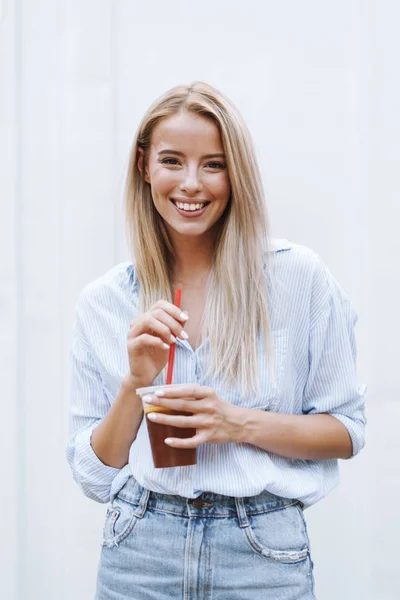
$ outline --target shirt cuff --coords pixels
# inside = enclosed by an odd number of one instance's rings
[[[108,502],[112,482],[121,469],[105,465],[96,455],[91,445],[91,437],[95,428],[99,425],[97,424],[77,434],[75,440],[75,472],[77,480],[86,495],[97,498],[100,502]]]
[[[342,414],[334,413],[328,413],[332,416],[339,420],[346,428],[350,436],[352,443],[352,455],[347,458],[348,459],[355,457],[361,450],[364,446],[365,442],[364,431],[364,425],[360,423],[355,421],[348,417]]]

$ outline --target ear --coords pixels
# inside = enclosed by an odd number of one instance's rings
[[[147,183],[150,183],[149,172],[148,174],[148,169],[145,163],[145,154],[143,148],[139,147],[138,149],[138,153],[137,166],[139,171],[144,179]]]

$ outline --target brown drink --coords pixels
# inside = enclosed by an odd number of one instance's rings
[[[154,387],[142,388],[135,390],[142,398],[152,453],[155,468],[163,468],[192,465],[196,464],[196,449],[175,448],[165,444],[165,439],[169,437],[180,438],[186,438],[193,437],[196,433],[196,429],[190,428],[179,428],[150,421],[147,416],[151,412],[161,412],[165,414],[191,416],[192,413],[178,412],[147,404],[143,398],[146,395],[154,393],[155,390],[162,389],[167,386],[156,386]]]

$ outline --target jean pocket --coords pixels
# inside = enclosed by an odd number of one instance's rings
[[[105,521],[103,532],[103,538],[102,545],[111,548],[117,546],[131,534],[137,522],[138,518],[134,511],[135,507],[127,502],[122,500],[117,497],[107,511]]]
[[[301,562],[307,559],[309,552],[309,542],[302,512],[302,510],[297,502],[296,503],[287,505],[284,507],[248,517],[250,524],[242,529],[249,545],[254,552],[263,557],[281,563],[292,564]]]

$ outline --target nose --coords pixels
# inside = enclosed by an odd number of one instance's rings
[[[182,178],[180,185],[180,190],[185,193],[189,195],[194,195],[202,190],[202,184],[201,179],[198,172],[197,167],[193,166],[194,167],[189,167],[183,171]]]

